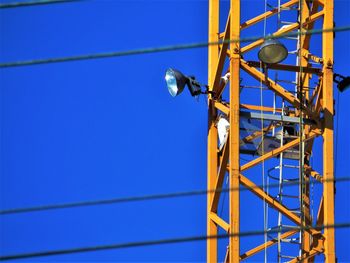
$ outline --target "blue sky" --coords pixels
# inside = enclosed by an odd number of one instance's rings
[[[198,80],[205,83],[207,79],[207,48],[195,49],[115,58],[4,69],[0,70],[1,111],[0,204],[2,209],[128,196],[206,189],[206,150],[207,108],[204,96],[197,102],[186,91],[175,99],[169,95],[164,80],[164,73],[168,67],[178,68],[185,73],[195,75]],[[0,62],[65,56],[207,41],[208,1],[128,1],[96,0],[83,2],[0,10]],[[4,216],[0,216],[0,255],[30,252],[198,235],[206,235],[206,196],[80,208]],[[205,261],[206,242],[187,243],[104,251],[38,258],[31,261]],[[335,164],[338,177],[350,176],[350,137],[346,135],[349,128],[347,105],[350,101],[350,90],[340,95],[337,151]],[[262,229],[262,203],[251,194],[242,193],[242,230]],[[349,76],[350,47],[350,33],[337,33],[335,40],[335,72]],[[336,205],[336,222],[350,222],[349,182],[337,184]],[[346,246],[350,231],[342,229],[336,232],[337,251],[339,262],[350,262],[350,254]],[[350,25],[350,3],[346,1],[335,1],[336,26]],[[251,0],[242,2],[242,19],[248,19],[264,11],[263,1]],[[242,238],[242,249],[246,250],[263,241],[262,237]],[[313,160],[315,167],[323,168],[319,153],[321,141],[317,140]],[[263,35],[262,25],[247,31],[246,35]],[[246,100],[256,100],[256,94],[244,94]],[[228,1],[222,3],[223,12],[227,11]],[[252,52],[249,57],[256,60],[256,53]],[[262,260],[261,255],[254,258],[257,262]],[[261,177],[256,177],[256,182],[261,184]],[[262,171],[256,168],[251,173]],[[315,187],[316,197],[319,190]],[[317,214],[317,203],[314,208]]]

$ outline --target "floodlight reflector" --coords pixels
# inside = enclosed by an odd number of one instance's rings
[[[188,78],[180,72],[177,70],[169,68],[166,72],[165,77],[169,93],[174,97],[180,94],[183,90],[185,86],[188,81]]]

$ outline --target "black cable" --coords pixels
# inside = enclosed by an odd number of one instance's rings
[[[38,252],[19,254],[12,255],[0,256],[0,260],[11,260],[29,258],[51,256],[68,254],[88,252],[105,250],[129,248],[134,247],[148,246],[165,244],[169,244],[189,242],[200,241],[204,241],[208,239],[219,239],[238,236],[242,237],[264,235],[264,234],[269,233],[269,234],[282,232],[291,230],[306,231],[311,229],[315,229],[319,231],[330,228],[350,228],[350,221],[349,222],[331,225],[316,226],[314,227],[310,226],[298,227],[300,226],[290,227],[282,227],[278,229],[274,229],[261,231],[262,230],[240,232],[236,233],[213,235],[209,236],[207,235],[195,236],[176,238],[147,241],[143,241],[124,243],[113,244],[96,246],[88,247],[84,247],[68,249],[58,250],[53,250]]]
[[[250,189],[246,188],[237,188],[227,188],[207,190],[200,190],[179,192],[160,194],[149,195],[128,197],[117,198],[87,201],[71,203],[56,204],[39,206],[23,208],[19,208],[3,210],[0,210],[0,215],[18,214],[21,213],[35,212],[51,210],[81,207],[112,204],[131,202],[134,202],[163,199],[184,197],[193,196],[205,195],[209,193],[219,192],[223,193],[227,192],[240,190],[241,191],[246,191]],[[350,177],[342,177],[332,180],[323,180],[323,182],[315,181],[315,183],[323,184],[329,181],[333,181],[340,182],[350,181]],[[299,185],[299,182],[285,182],[283,185],[287,187],[292,186]],[[274,184],[270,184],[269,187],[272,188],[279,187],[279,182]],[[262,185],[258,185],[254,188],[262,188]]]
[[[74,2],[87,1],[85,0],[32,0],[34,1],[18,2],[6,3],[0,4],[0,9],[11,8],[25,7],[32,6],[43,5],[54,4],[63,3]]]
[[[335,138],[335,144],[334,161],[334,176],[338,175],[337,174],[337,167],[338,161],[337,163],[338,151],[338,136],[339,128],[338,130],[339,124],[339,119],[340,111],[339,112],[340,105],[340,93],[339,89],[337,89],[337,93],[336,110],[335,112],[336,116],[336,121]]]
[[[350,30],[350,26],[344,26],[346,27],[341,27],[326,29],[317,29],[300,32],[293,32],[282,34],[277,36],[255,37],[250,37],[242,39],[226,40],[223,41],[205,42],[165,46],[131,50],[111,52],[92,54],[74,56],[53,58],[22,61],[0,63],[0,68],[4,68],[26,66],[44,64],[67,62],[75,61],[96,59],[116,57],[135,55],[154,53],[172,51],[205,47],[213,45],[220,45],[224,43],[231,43],[240,42],[242,43],[255,41],[261,39],[274,39],[304,35],[316,34],[320,34],[326,32],[339,32],[346,31]]]

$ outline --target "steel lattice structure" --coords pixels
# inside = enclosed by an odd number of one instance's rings
[[[230,188],[246,187],[254,194],[297,226],[311,228],[301,233],[301,252],[288,262],[313,262],[316,255],[324,254],[326,262],[335,262],[335,248],[334,229],[326,229],[322,232],[314,228],[310,214],[310,195],[309,180],[327,181],[323,186],[323,192],[317,214],[316,225],[334,225],[334,198],[333,135],[333,33],[322,33],[322,55],[316,57],[310,44],[311,35],[300,34],[298,41],[300,47],[297,51],[299,60],[294,65],[286,64],[264,65],[265,71],[259,69],[260,63],[244,60],[246,53],[256,50],[265,40],[261,39],[245,45],[235,41],[225,41],[220,45],[209,46],[208,67],[208,81],[211,92],[208,96],[209,105],[208,116],[208,189],[217,189],[207,195],[207,235],[212,236],[217,234],[220,227],[228,233],[238,233],[240,229],[240,191],[229,191],[229,222],[225,221],[218,213],[218,206],[225,176],[228,172]],[[230,0],[230,8],[224,33],[219,31],[220,12],[219,8],[220,0],[209,0],[209,42],[239,39],[243,30],[277,14],[282,9],[295,8],[299,13],[299,20],[278,29],[272,36],[277,36],[294,31],[304,32],[313,29],[316,20],[322,21],[322,29],[333,29],[333,0],[286,0],[277,7],[246,21],[241,21],[241,0]],[[246,153],[241,150],[242,140],[240,132],[242,116],[253,118],[257,111],[274,120],[273,125],[250,134],[243,140],[250,140],[264,136],[273,129],[284,124],[283,113],[284,109],[262,105],[244,104],[240,102],[241,72],[246,72],[251,78],[257,80],[281,99],[291,108],[286,117],[290,118],[288,122],[299,126],[299,135],[289,140],[272,150],[263,152],[257,157],[242,165],[239,157]],[[300,186],[301,214],[297,214],[259,187],[246,175],[245,171],[274,157],[282,156],[295,147],[299,147]],[[240,237],[230,236],[226,252],[225,262],[240,262],[276,244],[282,240],[294,235],[299,231],[292,229],[280,234],[277,239],[272,239],[248,251],[240,251]],[[296,73],[296,93],[288,91],[283,84],[273,80],[265,73],[267,69]],[[323,173],[315,171],[309,164],[314,138],[323,136]],[[216,126],[218,115],[225,115],[230,124],[228,139],[221,152],[218,148],[218,131]],[[218,249],[218,239],[207,239],[207,262],[218,262]],[[314,89],[309,89],[311,76],[318,78],[318,83]],[[222,80],[225,66],[230,74],[229,82]],[[225,89],[230,89],[228,102],[221,100]]]

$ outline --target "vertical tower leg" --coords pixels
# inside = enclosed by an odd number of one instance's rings
[[[305,173],[303,167],[299,167],[303,171],[302,175],[304,179],[300,182],[305,184],[301,186],[302,192],[302,219],[301,217],[302,226],[312,226],[310,211],[310,199],[309,174]],[[308,66],[308,58],[302,55],[304,53],[309,51],[310,36],[302,35],[300,37],[300,48],[299,52],[300,60],[300,64],[303,68]],[[309,19],[310,13],[310,8],[307,0],[301,0],[301,10],[300,14],[301,18],[301,31],[307,30],[312,27],[309,25],[303,26],[305,22]],[[311,76],[307,73],[301,72],[299,74],[299,88],[303,94],[301,96],[308,100],[309,98],[309,76]],[[306,231],[302,231],[302,253],[310,253],[311,241],[311,235]],[[301,156],[305,160],[299,164],[304,164],[304,161],[309,161],[309,153],[305,152],[305,156]],[[304,133],[307,137],[309,133],[309,128],[305,126]],[[301,262],[305,263],[309,262],[309,259],[305,259]]]
[[[325,124],[323,136],[323,171],[325,180],[323,193],[324,203],[324,225],[334,225],[334,169],[333,164],[334,160],[333,151],[333,33],[323,33],[323,54],[324,64],[323,73],[324,71],[323,80],[323,92],[322,90],[323,100],[324,122]],[[335,232],[334,228],[326,228],[324,232],[325,240],[325,262],[329,263],[331,262],[335,262]],[[328,29],[333,27],[333,21],[334,5],[333,0],[324,1],[324,23],[323,28]]]
[[[214,189],[216,181],[217,175],[217,133],[215,125],[215,121],[217,113],[211,99],[209,99],[208,120],[208,150],[207,165],[208,163],[207,172],[208,173],[207,180],[207,184],[208,190]],[[209,42],[218,41],[219,23],[219,0],[209,0]],[[215,73],[218,60],[218,45],[212,45],[208,47],[208,83],[212,90],[215,77]],[[217,225],[209,218],[213,196],[213,192],[208,192],[207,199],[207,236],[217,235]],[[213,239],[207,239],[207,262],[217,262],[217,239],[211,238]]]
[[[239,189],[240,182],[239,179],[240,174],[239,129],[240,84],[240,42],[230,43],[231,56],[230,59],[230,73],[231,77],[230,86],[230,157],[229,155],[230,169],[229,173],[230,179],[230,189]],[[240,190],[235,191],[230,191],[229,205],[230,217],[230,233],[239,233],[240,227]],[[230,40],[240,39],[240,0],[231,0]],[[229,258],[231,263],[239,262],[240,258],[240,240],[239,236],[230,236],[229,249],[230,253]]]

